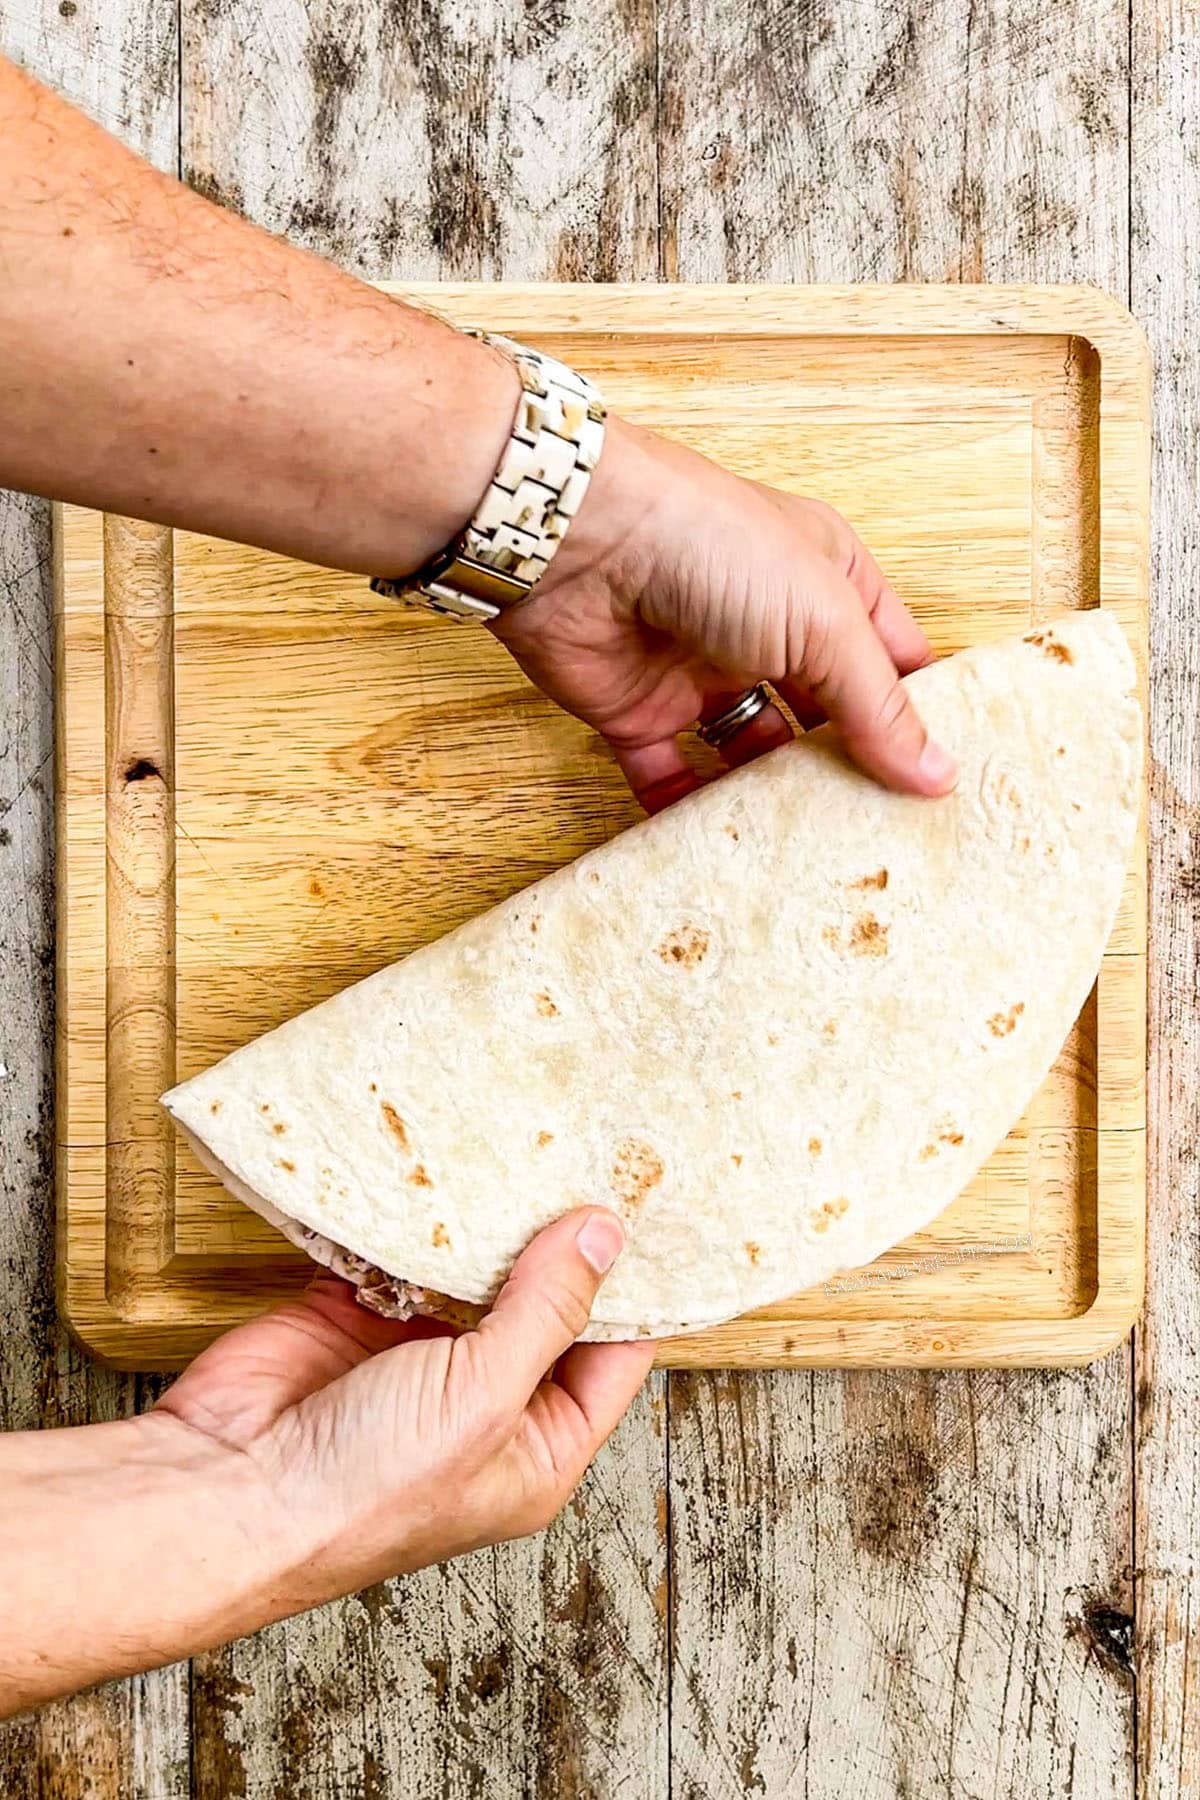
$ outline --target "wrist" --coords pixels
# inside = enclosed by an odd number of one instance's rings
[[[585,497],[536,593],[548,592],[566,582],[588,581],[602,583],[620,603],[633,606],[649,574],[658,538],[658,521],[674,476],[668,445],[650,432],[614,414],[608,414],[603,447]]]
[[[310,1549],[253,1445],[244,1448],[228,1443],[162,1406],[127,1422],[138,1440],[132,1454],[170,1513],[180,1515],[175,1578],[161,1600],[178,1633],[180,1656],[243,1636],[302,1607],[298,1577]]]
[[[420,505],[394,521],[397,553],[369,572],[389,578],[413,574],[455,540],[474,516],[500,463],[511,434],[522,389],[519,375],[512,361],[488,343],[445,326],[445,340],[439,340],[435,377],[426,376],[422,430],[424,448],[421,463],[427,477]],[[407,483],[402,479],[397,486],[403,495]],[[385,470],[385,481],[395,478]]]

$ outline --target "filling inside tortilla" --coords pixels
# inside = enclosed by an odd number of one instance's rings
[[[417,1315],[448,1319],[454,1323],[469,1323],[483,1310],[388,1274],[364,1257],[278,1210],[244,1183],[181,1121],[175,1120],[199,1160],[236,1198],[262,1217],[298,1249],[354,1285],[358,1302],[381,1316],[402,1321]]]
[[[172,1111],[171,1116],[203,1167],[237,1199],[268,1222],[296,1248],[354,1285],[358,1302],[383,1317],[402,1321],[419,1315],[469,1330],[478,1324],[488,1308],[406,1280],[382,1270],[368,1258],[279,1210],[241,1179]],[[682,1321],[654,1331],[647,1325],[628,1326],[603,1323],[590,1325],[583,1336],[594,1341],[619,1341],[652,1336],[676,1336],[703,1331],[707,1323]]]

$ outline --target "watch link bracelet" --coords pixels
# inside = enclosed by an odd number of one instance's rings
[[[570,367],[538,351],[498,335],[474,330],[472,335],[509,354],[520,375],[522,390],[511,436],[498,469],[472,519],[447,548],[409,577],[371,579],[370,588],[380,595],[456,618],[489,621],[528,592],[547,569],[584,497],[603,445],[605,409],[596,387]]]

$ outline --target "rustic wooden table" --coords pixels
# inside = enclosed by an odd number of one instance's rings
[[[1094,281],[1131,301],[1156,354],[1151,1212],[1149,1309],[1133,1345],[1078,1373],[656,1376],[567,1514],[547,1536],[397,1582],[186,1664],[97,1691],[0,1730],[0,1794],[22,1800],[249,1800],[443,1795],[715,1800],[725,1796],[999,1797],[1200,1796],[1200,1628],[1192,1620],[1200,1506],[1197,1211],[1200,738],[1198,485],[1200,288],[1186,252],[1200,225],[1200,14],[1184,0],[883,0],[850,8],[830,0],[355,0],[5,0],[0,45],[211,196],[371,276],[546,279]],[[11,1428],[109,1418],[148,1404],[156,1384],[110,1374],[81,1358],[56,1325],[52,1291],[52,687],[47,508],[10,496],[0,512],[0,1185],[5,1327],[0,1345],[0,1426]]]

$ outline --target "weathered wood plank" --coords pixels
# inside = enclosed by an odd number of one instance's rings
[[[196,188],[372,279],[642,279],[657,273],[653,1],[489,0],[465,8],[439,0],[401,6],[377,0],[350,8],[334,0],[304,6],[213,5],[211,0],[184,0],[183,171]]]
[[[1075,1375],[673,1376],[670,1384],[673,1793],[682,1800],[744,1795],[964,1797],[1069,1792],[1081,1800],[1133,1792],[1133,1696],[1128,1664],[1131,1522],[1129,1352]],[[969,0],[859,8],[661,0],[659,35],[663,126],[660,153],[664,273],[683,279],[1087,279],[1126,292],[1126,12],[1111,0],[1062,9]]]
[[[371,277],[650,278],[657,272],[654,170],[654,48],[651,0],[607,0],[601,5],[409,5],[216,6],[189,0],[184,9],[184,171],[200,189]],[[301,1794],[314,1800],[409,1793],[602,1800],[619,1793],[650,1800],[667,1793],[665,1675],[665,1456],[658,1377],[592,1471],[579,1502],[539,1543],[502,1547],[291,1622],[195,1664],[195,1782],[197,1800]]]
[[[48,509],[39,502],[0,494],[0,1067],[0,1257],[5,1271],[4,1330],[0,1337],[0,1426],[6,1429],[79,1423],[127,1414],[139,1404],[138,1384],[105,1371],[74,1349],[56,1319],[53,1290],[53,661]],[[183,1665],[133,1681],[113,1684],[0,1730],[0,1792],[72,1800],[182,1800],[187,1791],[187,1668]],[[0,49],[66,93],[166,168],[177,164],[175,7],[139,0],[95,6],[88,0],[17,0],[0,15]]]
[[[305,1800],[389,1800],[393,1794],[435,1794],[448,1800],[542,1800],[627,1795],[650,1800],[667,1792],[663,1651],[666,1584],[660,1405],[652,1401],[633,1410],[591,1471],[565,1516],[540,1539],[498,1547],[326,1607],[195,1662],[195,1800],[305,1795]],[[646,1504],[657,1517],[644,1523]]]
[[[1087,1376],[758,1378],[722,1397],[708,1381],[675,1381],[676,1793],[781,1793],[792,1771],[813,1793],[838,1791],[851,1770],[866,1794],[1043,1792],[1048,1772],[1082,1795],[1128,1791],[1126,1363],[1118,1356]],[[1121,290],[1125,272],[1124,15],[1112,7],[938,4],[857,9],[663,2],[663,273],[689,278],[1093,278]],[[644,7],[588,26],[593,64],[573,55],[584,27],[554,7],[507,9],[495,36],[505,80],[489,94],[485,14],[442,30],[436,8],[403,8],[407,46],[377,57],[381,8],[334,18],[363,69],[352,105],[339,97],[337,29],[326,33],[331,75],[291,102],[298,9],[220,9],[196,4],[188,29],[219,79],[233,77],[207,136],[190,165],[252,211],[377,274],[652,275],[655,182],[644,117],[653,81]],[[1195,1031],[1197,791],[1194,547],[1195,383],[1185,357],[1196,327],[1182,273],[1200,202],[1185,132],[1195,111],[1196,26],[1180,0],[1139,0],[1134,9],[1135,299],[1159,352],[1159,511],[1155,1017],[1159,1118],[1151,1244],[1152,1316],[1139,1342],[1138,1648],[1145,1679],[1139,1746],[1144,1792],[1196,1792],[1195,1638],[1189,1627],[1197,1498],[1188,1422],[1194,1412],[1195,1270],[1180,1250],[1195,1214]],[[0,1423],[56,1422],[128,1410],[132,1388],[80,1364],[55,1332],[49,1286],[49,807],[44,776],[51,718],[38,663],[49,650],[42,509],[10,500],[0,525],[0,1129],[7,1328],[0,1349]],[[169,1797],[187,1792],[180,1674],[168,1671],[163,1688],[114,1689],[0,1733],[0,1790],[106,1794],[102,1764],[118,1771],[107,1791]],[[175,153],[171,110],[144,69],[169,70],[172,7],[18,0],[6,9],[0,42],[170,163]],[[478,1613],[429,1654],[432,1712],[415,1717],[418,1759],[436,1770],[453,1663],[480,1742],[499,1698]],[[290,1711],[288,1647],[327,1623],[316,1660],[328,1681],[348,1638],[351,1603],[276,1633],[242,1672],[278,1693],[249,1717],[265,1730]],[[338,1704],[360,1751],[361,1793],[389,1791],[362,1678]],[[229,1722],[224,1772],[214,1749],[205,1792],[246,1791],[233,1689],[212,1680],[209,1702]],[[434,1639],[454,1573],[419,1577],[422,1654]],[[492,1768],[525,1782],[531,1765],[488,1749]],[[535,1719],[505,1697],[501,1738]],[[473,1792],[465,1755],[447,1792]],[[542,123],[519,120],[513,97],[529,97]],[[201,70],[192,98],[199,112],[214,81]],[[321,114],[342,147],[326,157]],[[733,1604],[726,1628],[709,1600]],[[1071,1764],[1061,1724],[1080,1742]]]
[[[1195,239],[1200,216],[1200,167],[1196,155],[1196,121],[1200,111],[1200,14],[1181,0],[1140,0],[1134,10],[1132,117],[1133,222],[1132,277],[1134,307],[1148,331],[1156,365],[1152,640],[1158,677],[1152,731],[1151,1165],[1148,1310],[1136,1340],[1136,1648],[1140,1685],[1138,1748],[1140,1790],[1148,1799],[1200,1796],[1200,1595],[1197,1590],[1200,1505],[1200,1470],[1195,1443],[1200,1404],[1200,1267],[1194,1250],[1200,1198],[1200,781],[1200,539],[1197,535],[1200,381],[1195,354],[1200,308],[1195,278]]]

